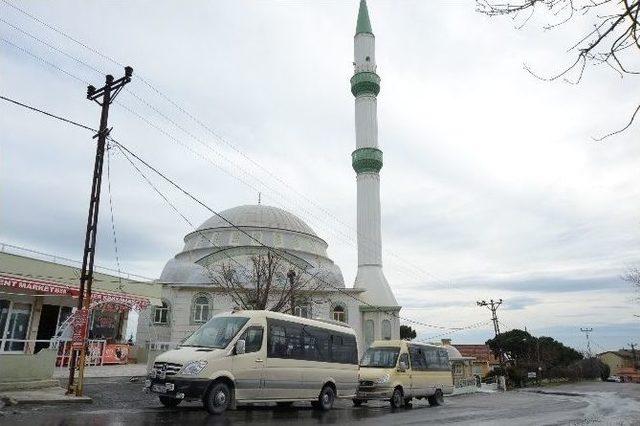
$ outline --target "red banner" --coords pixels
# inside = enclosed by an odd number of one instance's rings
[[[79,349],[83,347],[87,332],[88,322],[88,311],[85,307],[76,312],[73,321],[72,349]]]

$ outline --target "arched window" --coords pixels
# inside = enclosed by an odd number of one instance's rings
[[[341,305],[335,305],[332,310],[332,319],[335,321],[343,322],[347,322],[346,312],[345,308]]]
[[[381,331],[381,335],[383,340],[391,340],[391,322],[386,319],[382,321]]]
[[[199,294],[194,298],[192,310],[193,314],[192,318],[194,323],[202,323],[206,322],[209,318],[210,314],[210,302],[208,296],[204,294]]]
[[[364,332],[365,344],[368,348],[370,345],[374,340],[374,321],[372,320],[367,320],[365,321]]]
[[[154,306],[152,313],[152,320],[153,324],[160,325],[167,325],[169,322],[169,308],[168,304],[164,300],[160,306]]]

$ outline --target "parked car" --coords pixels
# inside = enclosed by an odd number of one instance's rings
[[[606,381],[609,382],[621,383],[622,381],[622,379],[618,376],[611,376],[607,378]]]
[[[412,398],[427,398],[430,405],[440,405],[444,403],[444,395],[453,393],[453,379],[447,351],[442,347],[431,345],[412,343],[402,340],[382,340],[373,342],[362,358],[360,366],[358,390],[353,402],[356,406],[373,399],[384,399],[389,400],[392,407],[396,408],[411,402]]]
[[[145,385],[147,392],[158,393],[161,404],[172,407],[184,400],[201,400],[205,408],[212,414],[219,414],[239,403],[260,402],[273,402],[288,406],[297,401],[308,401],[319,410],[330,410],[336,398],[353,398],[357,392],[358,354],[355,332],[348,325],[332,321],[313,320],[270,311],[233,311],[214,316],[176,349],[163,353],[156,358]]]

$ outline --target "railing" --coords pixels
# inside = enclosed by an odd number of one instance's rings
[[[40,349],[48,348],[57,350],[56,366],[61,367],[67,366],[71,357],[72,352],[71,350],[72,344],[71,340],[61,339],[52,339],[48,340],[38,339],[4,339],[0,348],[0,355],[34,354]],[[103,365],[104,359],[104,351],[107,341],[103,339],[91,339],[87,341],[88,349],[85,364],[87,366],[92,366]]]
[[[459,388],[469,387],[474,386],[478,386],[479,381],[478,381],[477,377],[473,376],[475,377],[465,378],[455,379],[454,382],[454,387]]]

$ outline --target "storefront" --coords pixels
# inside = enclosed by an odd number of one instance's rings
[[[59,364],[65,364],[66,346],[70,346],[71,322],[77,306],[79,293],[78,284],[79,269],[71,266],[18,255],[0,252],[0,354],[33,354],[54,344],[60,351]],[[154,284],[96,273],[94,279],[89,320],[90,352],[98,363],[126,363],[128,354],[127,340],[131,337],[126,335],[129,312],[145,309],[150,303],[158,303],[159,290]]]

